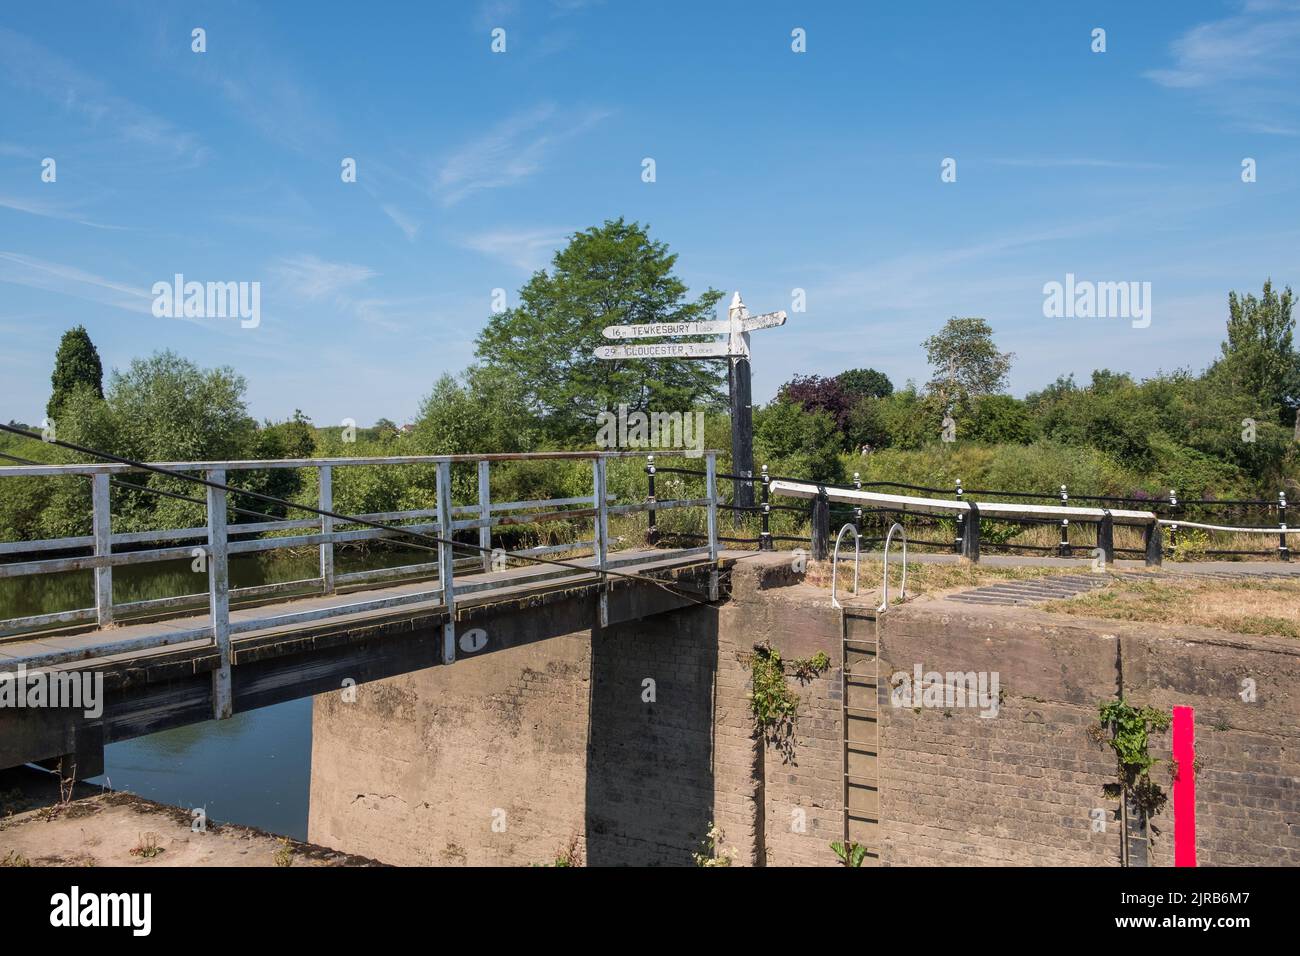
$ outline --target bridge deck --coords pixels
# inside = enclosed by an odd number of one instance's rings
[[[414,617],[446,610],[436,578],[427,578],[379,588],[356,589],[343,593],[304,597],[230,610],[231,628],[248,621],[266,620],[266,626],[240,632],[231,639],[234,648],[262,642],[269,638],[304,635],[327,627],[333,629],[399,617]],[[209,651],[212,647],[211,636],[195,636],[195,632],[211,626],[207,613],[70,633],[8,638],[0,642],[0,668],[84,665],[118,665],[164,651]],[[542,565],[532,565],[457,577],[457,611],[552,590],[594,583],[599,572]],[[655,550],[631,550],[610,554],[606,569],[628,573],[652,573],[708,563],[707,554],[673,555],[657,559]],[[593,567],[594,557],[567,559],[568,563]],[[148,641],[150,646],[118,651],[114,646]],[[733,559],[745,552],[721,552],[719,560]],[[476,586],[474,592],[460,594],[462,582]],[[363,601],[369,606],[355,612],[347,609]],[[375,601],[386,602],[387,606],[373,607]],[[278,625],[278,618],[293,619]],[[277,616],[267,619],[268,610]]]

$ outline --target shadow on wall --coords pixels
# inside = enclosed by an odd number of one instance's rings
[[[700,848],[714,814],[713,721],[718,652],[718,611],[711,607],[697,607],[592,632],[590,712],[586,783],[586,865],[694,865],[692,853]]]

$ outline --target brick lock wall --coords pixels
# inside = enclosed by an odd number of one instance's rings
[[[315,700],[309,837],[313,842],[395,863],[517,865],[551,862],[574,839],[588,864],[690,865],[711,821],[724,830],[723,852],[737,865],[837,865],[828,843],[843,836],[841,622],[827,591],[798,583],[784,556],[761,556],[736,566],[730,600],[717,609],[695,607],[592,633],[586,631],[460,660],[454,665],[359,686],[355,704],[327,694]],[[1300,646],[1280,639],[1241,637],[1168,625],[1091,622],[1020,608],[983,608],[925,599],[886,612],[880,627],[880,862],[886,865],[1119,865],[1119,826],[1102,786],[1114,780],[1114,754],[1089,735],[1100,702],[1114,698],[1122,675],[1127,698],[1136,705],[1195,706],[1198,755],[1198,843],[1201,865],[1300,864],[1300,747]],[[826,652],[833,667],[806,685],[789,679],[801,702],[789,762],[778,746],[755,738],[747,660],[755,642],[766,640],[788,660]],[[920,663],[925,671],[999,672],[999,716],[982,719],[976,709],[892,707],[887,678]],[[1155,818],[1150,865],[1172,865],[1171,810]],[[1167,734],[1152,739],[1156,781],[1170,791]],[[1255,702],[1239,697],[1245,679],[1255,682]],[[505,810],[505,832],[493,831],[493,810]],[[655,702],[643,701],[646,679],[654,680]],[[1104,810],[1105,830],[1094,828],[1095,809]]]

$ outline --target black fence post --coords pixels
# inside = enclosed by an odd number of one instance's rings
[[[965,531],[964,527],[965,515],[959,512],[956,516],[955,521],[955,535],[953,545],[953,552],[957,554],[963,554],[964,543],[965,539]],[[961,479],[956,480],[955,494],[958,501],[963,500],[963,489]]]
[[[860,504],[854,506],[854,514],[853,523],[855,531],[855,535],[860,538],[862,535],[862,528],[863,510]],[[853,481],[855,490],[860,491],[862,484],[859,472],[854,472]]]
[[[1287,520],[1286,516],[1287,506],[1285,491],[1279,491],[1279,502],[1278,506],[1279,512],[1279,522],[1281,530],[1279,536],[1279,556],[1282,561],[1290,561],[1290,550],[1287,543],[1287,537],[1286,533],[1287,525]]]
[[[829,555],[830,507],[829,499],[824,488],[819,487],[817,496],[812,499],[811,516],[811,556],[813,561],[825,561]]]
[[[1062,518],[1060,526],[1060,541],[1058,547],[1058,557],[1066,558],[1071,555],[1071,546],[1069,540],[1069,522],[1068,518]],[[1062,508],[1068,506],[1068,493],[1066,484],[1060,485],[1060,499]]]
[[[973,501],[968,502],[969,510],[964,516],[963,526],[963,537],[961,543],[961,553],[964,558],[974,563],[978,563],[980,559],[980,527],[979,510],[977,504]]]
[[[647,501],[649,505],[648,515],[647,544],[652,546],[656,544],[659,536],[657,526],[656,512],[655,508],[656,496],[654,455],[647,455],[646,473],[648,477],[648,492]]]
[[[1146,567],[1158,567],[1162,565],[1163,554],[1161,529],[1157,519],[1153,519],[1151,523],[1144,528],[1145,562]]]
[[[1109,509],[1103,509],[1103,516],[1098,524],[1097,537],[1097,546],[1101,550],[1104,562],[1108,566],[1114,562],[1114,541],[1113,518]]]
[[[1175,489],[1170,489],[1169,496],[1169,507],[1170,519],[1176,521],[1178,508],[1179,508]],[[1177,548],[1177,543],[1178,525],[1175,523],[1170,525],[1169,545],[1171,550]]]
[[[760,551],[773,551],[773,544],[770,528],[770,497],[769,486],[770,478],[767,465],[763,465],[761,471],[761,518]]]

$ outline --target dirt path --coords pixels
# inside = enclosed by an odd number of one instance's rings
[[[46,784],[34,792],[29,780],[17,781],[11,770],[0,775],[0,866],[130,866],[153,867],[190,866],[375,866],[378,862],[277,836],[256,829],[230,824],[208,824],[203,831],[194,831],[189,811],[152,802],[128,793],[100,792],[98,788],[80,787],[73,799],[62,805]]]

